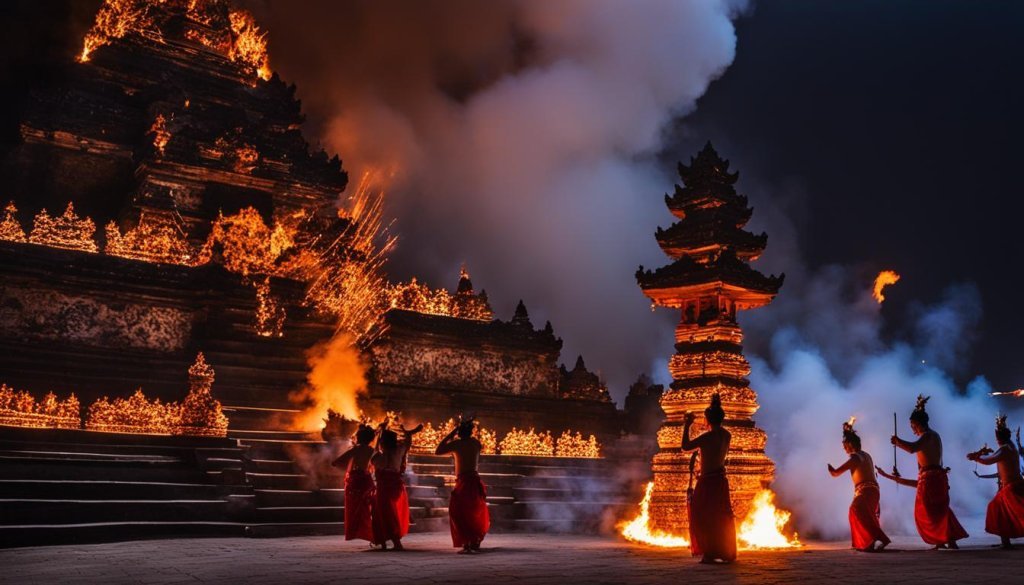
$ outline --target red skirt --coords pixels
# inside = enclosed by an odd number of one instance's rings
[[[692,555],[727,561],[735,561],[737,548],[736,541],[735,523],[731,506],[729,486],[725,473],[721,472],[702,474],[698,480],[689,506],[691,519],[689,529]]]
[[[409,507],[406,489],[400,472],[391,470],[376,470],[375,475],[377,483],[375,504],[373,510],[373,544],[383,545],[386,541],[402,538],[408,533],[409,523]]]
[[[946,470],[939,468],[927,468],[919,472],[915,506],[915,520],[920,536],[927,544],[938,545],[965,538],[969,535],[961,525],[949,506],[949,486]]]
[[[1011,483],[1001,488],[988,506],[986,518],[986,532],[1006,538],[1017,538],[1024,537],[1024,480]]]
[[[486,500],[486,488],[477,472],[466,472],[458,475],[450,498],[449,515],[453,546],[459,548],[469,545],[478,545],[484,538],[489,529],[490,521]]]
[[[852,544],[854,548],[862,550],[871,547],[875,541],[886,543],[890,540],[880,527],[880,493],[878,484],[865,482],[856,486],[855,495],[849,509],[849,520],[851,528]]]
[[[375,497],[374,481],[370,473],[365,470],[350,470],[345,477],[344,504],[344,524],[345,540],[361,539],[373,542],[372,508]]]

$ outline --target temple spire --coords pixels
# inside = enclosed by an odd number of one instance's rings
[[[522,300],[519,300],[513,317],[511,322],[518,325],[523,325],[532,327],[526,307]]]

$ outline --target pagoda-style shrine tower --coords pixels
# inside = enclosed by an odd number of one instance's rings
[[[702,414],[714,393],[719,392],[727,416],[725,425],[732,434],[731,450],[726,462],[736,519],[743,519],[755,494],[773,480],[774,464],[765,454],[766,434],[756,427],[752,418],[758,407],[756,394],[749,386],[750,365],[742,354],[742,331],[736,320],[737,311],[764,306],[774,298],[782,284],[783,276],[766,277],[747,264],[758,258],[766,246],[767,234],[755,235],[742,229],[753,214],[746,197],[736,193],[734,186],[739,174],[728,172],[729,162],[722,159],[709,143],[686,165],[679,163],[678,170],[684,186],[677,186],[672,196],[666,195],[666,205],[679,220],[666,230],[658,229],[656,239],[673,263],[653,271],[638,270],[636,278],[643,291],[655,305],[681,310],[682,318],[676,329],[676,351],[668,365],[674,380],[660,401],[667,418],[658,434],[660,450],[653,463],[655,485],[650,506],[652,527],[676,534],[687,534],[687,491],[690,454],[680,451],[683,422],[687,410],[699,414],[691,432],[695,435],[705,430]]]

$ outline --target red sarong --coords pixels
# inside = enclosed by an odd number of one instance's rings
[[[1006,538],[1017,538],[1024,537],[1024,479],[1010,483],[1002,488],[988,505],[986,519],[986,532]]]
[[[361,539],[373,542],[372,515],[372,509],[375,496],[374,482],[370,473],[365,470],[350,470],[345,476],[344,503],[344,524],[345,540]]]
[[[729,486],[724,470],[703,474],[698,478],[692,499],[689,503],[691,520],[689,529],[692,555],[727,561],[734,561],[736,557],[736,542],[735,523],[731,506]]]
[[[376,470],[375,475],[377,483],[375,504],[373,510],[373,544],[383,545],[387,541],[404,537],[408,533],[409,523],[409,507],[406,489],[400,472],[391,470]]]
[[[887,544],[890,540],[880,527],[880,493],[878,484],[873,482],[862,482],[855,487],[855,494],[849,509],[849,520],[851,528],[852,546],[857,549],[863,550],[872,546],[876,540]]]
[[[915,506],[915,521],[920,536],[927,544],[938,545],[965,538],[968,536],[949,506],[949,487],[947,474],[944,469],[936,467],[923,468],[919,473]]]
[[[449,515],[453,546],[457,548],[461,548],[467,545],[478,545],[484,538],[489,529],[490,519],[486,501],[486,488],[477,472],[464,472],[457,476],[455,486],[451,494],[449,506]]]

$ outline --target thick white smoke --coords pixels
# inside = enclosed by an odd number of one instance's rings
[[[421,1],[374,0],[345,2],[305,1],[299,11],[289,3],[253,2],[251,6],[269,31],[272,65],[287,79],[297,81],[304,104],[328,149],[339,152],[352,174],[374,167],[396,171],[389,198],[401,242],[391,265],[396,277],[420,276],[436,286],[454,286],[460,263],[467,262],[476,286],[486,288],[500,318],[509,318],[518,299],[524,299],[536,326],[549,318],[565,341],[563,360],[570,362],[581,351],[590,366],[601,370],[618,399],[638,373],[649,371],[651,358],[671,348],[670,314],[652,314],[632,277],[637,265],[657,266],[668,262],[653,240],[654,228],[671,220],[661,199],[676,177],[664,177],[654,162],[668,122],[692,110],[710,82],[731,65],[737,44],[732,21],[746,1],[607,0]]]
[[[937,304],[913,308],[914,328],[907,340],[886,341],[881,334],[881,307],[870,298],[870,279],[857,279],[857,270],[833,266],[820,270],[779,297],[779,309],[766,318],[749,317],[749,334],[772,339],[766,358],[752,357],[752,386],[758,391],[762,407],[756,419],[769,433],[768,451],[778,465],[775,487],[781,503],[793,510],[799,529],[810,536],[838,539],[849,537],[847,511],[853,490],[848,476],[832,479],[826,471],[826,463],[841,464],[846,458],[841,446],[841,423],[853,414],[865,450],[887,471],[894,465],[890,441],[895,411],[900,437],[914,439],[907,420],[919,393],[933,397],[927,405],[933,427],[943,436],[945,465],[950,467],[952,507],[973,537],[983,535],[985,507],[996,490],[995,481],[978,479],[974,474],[975,465],[964,457],[986,443],[994,448],[994,419],[999,410],[1011,408],[1010,424],[1022,424],[1022,413],[1012,401],[1000,401],[987,394],[992,390],[981,376],[960,388],[950,376],[968,350],[981,309],[979,292],[971,285],[951,285]],[[914,490],[881,479],[883,527],[892,534],[916,534],[913,519]],[[899,469],[904,477],[917,477],[915,456],[899,451]],[[980,473],[995,472],[982,466]]]

